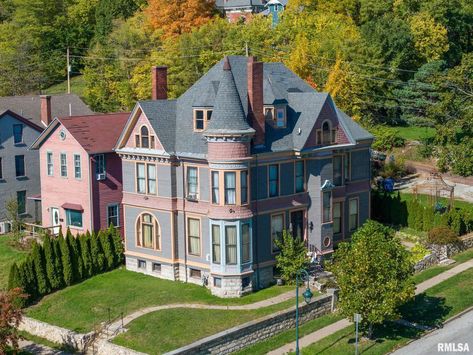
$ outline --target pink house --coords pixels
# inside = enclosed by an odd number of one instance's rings
[[[123,219],[123,212],[121,207],[122,193],[122,167],[121,160],[113,150],[115,144],[123,129],[130,113],[107,114],[56,118],[51,123],[32,145],[31,149],[39,150],[43,226],[54,227],[53,231],[58,232],[60,225],[64,231],[68,226],[74,234],[106,228],[111,224],[120,227]]]

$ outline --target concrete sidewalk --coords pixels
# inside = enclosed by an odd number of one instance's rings
[[[466,270],[473,267],[473,259],[460,264],[440,274],[417,285],[415,293],[416,295],[422,293],[426,290]],[[307,335],[299,339],[299,347],[302,348],[307,346],[351,325],[353,324],[350,321],[343,319]],[[270,352],[267,354],[274,355],[281,355],[290,353],[295,351],[295,342],[292,342]]]

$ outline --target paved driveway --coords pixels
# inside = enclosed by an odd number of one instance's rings
[[[471,311],[448,323],[442,328],[435,331],[415,341],[393,353],[396,355],[420,355],[443,354],[473,354],[473,309]]]

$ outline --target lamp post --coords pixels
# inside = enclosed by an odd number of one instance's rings
[[[296,355],[299,355],[299,297],[299,282],[304,280],[304,276],[305,276],[307,283],[306,289],[303,294],[304,299],[307,304],[309,304],[313,295],[310,289],[309,284],[309,275],[307,271],[303,269],[299,269],[296,274]]]

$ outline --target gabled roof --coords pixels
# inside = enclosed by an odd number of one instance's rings
[[[18,96],[0,97],[0,112],[7,110],[10,110],[23,117],[32,121],[37,125],[44,127],[41,121],[41,102],[40,95],[31,95],[29,96]],[[89,115],[94,113],[80,98],[80,97],[74,94],[65,94],[61,95],[51,95],[51,110],[52,118],[70,116],[70,107],[72,115]]]
[[[253,7],[263,7],[267,1],[263,0],[216,0],[215,6],[220,9],[238,8]]]
[[[8,115],[27,125],[40,132],[44,131],[44,126],[40,126],[31,120],[29,120],[21,116],[10,110],[6,110],[2,112],[0,110],[0,119]]]
[[[63,125],[67,130],[78,142],[88,154],[95,154],[112,152],[121,133],[129,117],[129,113],[111,113],[109,114],[104,114],[66,117],[62,118],[56,118],[32,145],[30,149],[38,149],[42,144],[59,125]]]

